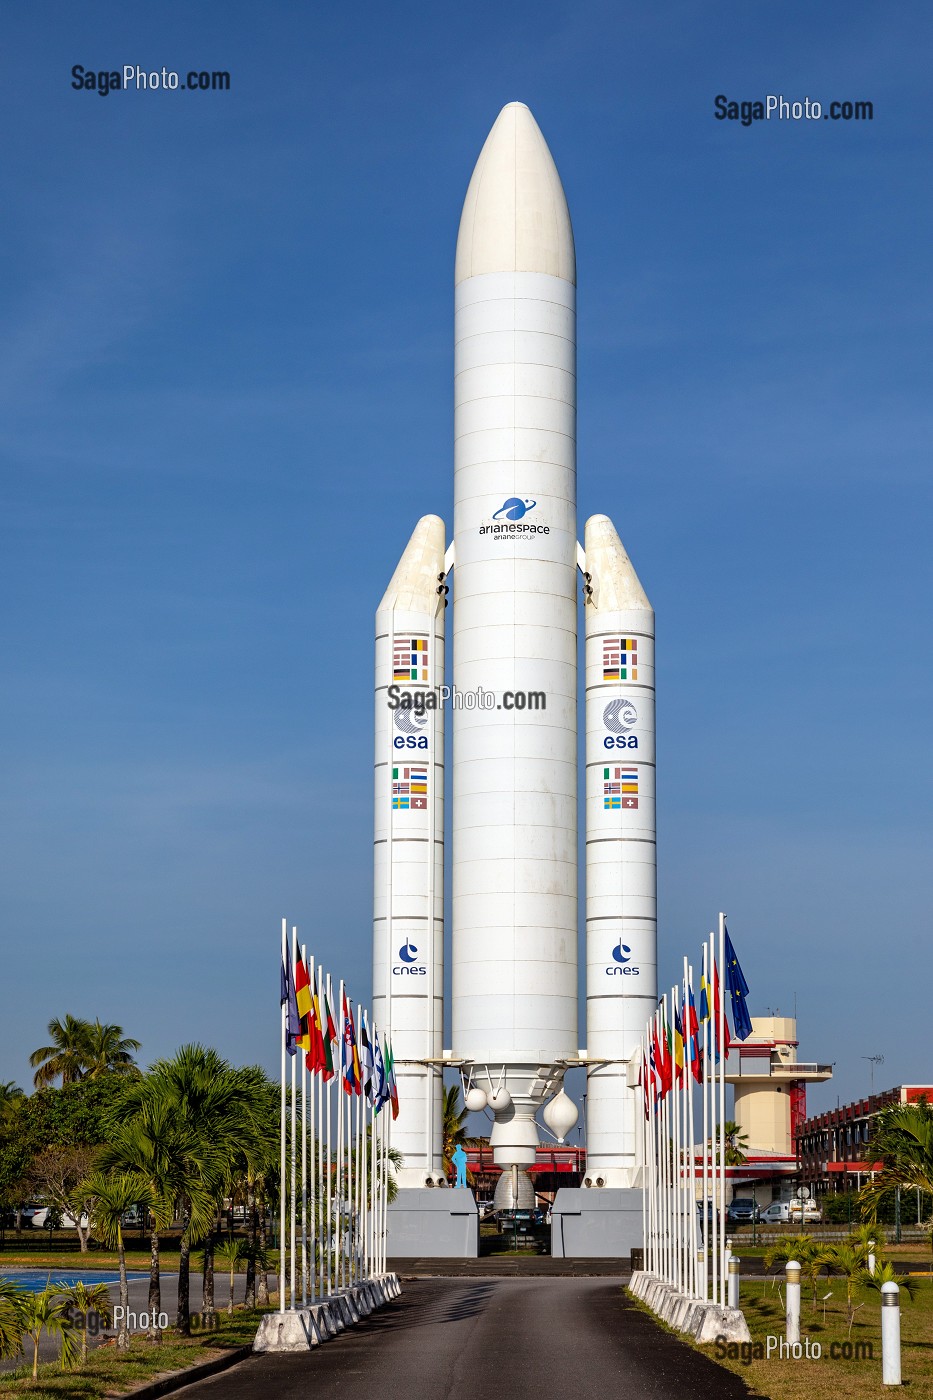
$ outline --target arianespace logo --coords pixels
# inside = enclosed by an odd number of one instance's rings
[[[640,976],[640,968],[633,961],[632,950],[630,946],[625,944],[620,937],[618,944],[613,947],[611,956],[615,965],[606,967],[605,974],[611,976],[617,975],[632,976]]]
[[[490,534],[502,539],[528,538],[538,535],[549,535],[549,526],[545,524],[531,523],[525,522],[524,517],[534,510],[537,504],[536,500],[526,498],[510,497],[496,510],[492,514],[490,520],[479,527],[480,536]]]
[[[424,731],[428,722],[427,710],[419,710],[403,707],[394,711],[394,723],[397,730],[402,731],[393,735],[393,747],[398,750],[405,749],[411,750],[416,749],[425,750],[429,748],[427,735]]]
[[[638,736],[631,732],[637,721],[637,710],[630,698],[624,697],[610,701],[603,710],[603,722],[607,732],[602,742],[605,749],[638,749]]]
[[[512,521],[521,520],[537,503],[533,500],[523,500],[519,498],[513,497],[507,499],[499,510],[494,513],[493,520],[505,519]]]
[[[419,960],[419,949],[407,937],[405,942],[397,952],[402,965],[393,968],[393,976],[413,975],[421,976],[426,975],[426,968]]]

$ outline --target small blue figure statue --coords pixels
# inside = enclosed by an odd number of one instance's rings
[[[467,1178],[466,1174],[467,1162],[467,1154],[461,1144],[458,1144],[451,1156],[451,1160],[456,1170],[455,1186],[459,1188],[467,1186]]]

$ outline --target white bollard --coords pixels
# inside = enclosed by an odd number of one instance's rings
[[[786,1340],[789,1346],[800,1343],[800,1305],[801,1291],[800,1287],[801,1267],[800,1263],[794,1260],[790,1260],[785,1265],[786,1314]]]
[[[738,1257],[731,1255],[728,1262],[728,1307],[738,1309],[740,1305],[740,1261]]]
[[[901,1385],[901,1354],[900,1329],[899,1286],[892,1281],[882,1285],[881,1329],[882,1337],[882,1381],[884,1385]]]
[[[874,1252],[875,1244],[875,1240],[869,1240],[868,1245],[867,1268],[869,1273],[874,1275],[876,1267],[876,1257]]]

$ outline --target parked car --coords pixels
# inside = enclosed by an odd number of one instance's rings
[[[727,1208],[727,1221],[732,1224],[749,1223],[760,1220],[760,1210],[756,1201],[752,1198],[734,1198]]]
[[[787,1223],[789,1219],[790,1201],[773,1201],[760,1215],[760,1220],[764,1223],[774,1224],[779,1223]]]
[[[497,1228],[499,1233],[514,1232],[521,1234],[531,1233],[542,1228],[545,1223],[545,1211],[538,1209],[505,1209],[499,1211],[497,1217]]]
[[[32,1228],[47,1228],[47,1222],[51,1207],[43,1206],[41,1207],[30,1207],[31,1217],[28,1223]],[[61,1217],[61,1228],[68,1230],[77,1228],[74,1217],[67,1212]],[[81,1219],[82,1228],[88,1225],[88,1214],[83,1213]]]
[[[790,1222],[801,1223],[801,1206],[803,1223],[811,1222],[817,1223],[822,1221],[822,1213],[818,1205],[811,1197],[801,1202],[796,1200],[789,1203],[789,1214],[788,1218]]]

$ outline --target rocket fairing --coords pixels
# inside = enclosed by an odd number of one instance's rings
[[[587,1021],[589,1181],[612,1186],[634,1185],[637,1113],[625,1069],[654,1000],[655,952],[653,613],[610,520],[600,515],[587,522],[584,551],[576,540],[576,268],[572,227],[561,181],[543,136],[526,105],[512,102],[501,111],[479,156],[464,202],[455,259],[454,541],[445,555],[444,524],[432,515],[420,521],[377,614],[374,1015],[393,1037],[402,1109],[391,1136],[405,1157],[401,1186],[434,1184],[441,1171],[440,1077],[443,982],[443,709],[389,710],[388,685],[428,690],[444,682],[444,577],[453,563],[453,680],[459,703],[453,714],[452,835],[452,1057],[485,1092],[494,1115],[491,1143],[498,1166],[524,1168],[534,1161],[538,1137],[535,1115],[560,1088],[567,1064],[579,1063],[577,965],[578,927],[578,572],[585,576],[586,681]],[[495,704],[468,703],[480,691]]]

